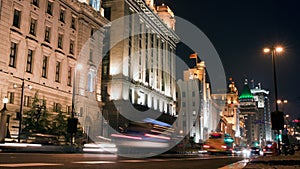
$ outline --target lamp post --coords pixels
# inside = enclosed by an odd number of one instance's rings
[[[71,118],[68,119],[68,131],[71,135],[71,140],[70,142],[72,146],[73,143],[73,139],[75,133],[75,138],[76,136],[78,120],[79,119],[75,118],[75,97],[76,87],[77,87],[76,85],[77,71],[82,69],[82,65],[81,64],[77,64],[77,66],[75,66],[74,72],[72,93],[72,103],[71,110],[72,108],[71,113]]]
[[[23,108],[24,96],[25,84],[25,80],[23,79],[21,79],[22,81],[21,87],[19,87],[15,84],[12,86],[15,88],[21,88],[21,94],[20,109],[18,115],[18,117],[17,117],[19,121],[18,136],[18,141],[20,144],[20,137],[22,130],[22,124]],[[29,84],[28,87],[31,91],[32,87],[31,84],[30,86]]]
[[[279,113],[278,108],[278,104],[277,99],[278,101],[277,83],[276,68],[275,60],[275,56],[278,52],[279,53],[283,52],[283,48],[279,46],[278,47],[264,48],[264,53],[271,53],[272,58],[273,74],[274,85],[275,95],[275,106],[276,110],[274,114],[273,112],[273,116],[275,116],[275,114],[277,114],[276,117],[282,116],[281,115],[281,113]],[[281,153],[280,148],[280,138],[279,140],[280,131],[279,126],[275,127],[277,128],[278,140],[277,138],[278,146],[278,154],[280,154]],[[273,124],[273,121],[272,122]]]
[[[22,130],[22,123],[23,107],[24,91],[24,83],[25,85],[24,79],[22,79],[21,92],[21,99],[20,108],[19,115],[18,119],[19,117],[19,121],[18,136],[18,143],[20,143],[20,138]]]
[[[7,126],[6,125],[7,120],[6,115],[7,117],[6,113],[7,109],[6,105],[8,102],[8,98],[5,97],[3,100],[3,104],[4,104],[2,109],[1,110],[1,119],[0,134],[0,141],[3,142],[5,141]]]

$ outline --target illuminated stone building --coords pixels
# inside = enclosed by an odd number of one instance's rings
[[[181,93],[180,99],[178,100],[180,103],[179,118],[182,123],[183,133],[189,133],[196,143],[204,141],[208,138],[209,133],[216,130],[219,118],[218,112],[214,111],[212,106],[213,102],[210,91],[210,84],[206,80],[206,70],[204,61],[197,63],[197,68],[192,68],[188,70],[184,71],[184,81],[180,80],[178,82],[179,89],[177,93]]]
[[[92,80],[88,81],[89,73],[94,72],[93,75],[97,75],[98,68],[94,62],[94,58],[102,56],[96,54],[102,53],[102,43],[103,36],[95,36],[95,41],[89,41],[91,47],[89,48],[87,54],[82,51],[83,46],[86,44],[95,30],[103,31],[102,27],[109,22],[100,13],[100,1],[58,0],[7,0],[1,1],[0,24],[0,34],[1,38],[0,47],[0,84],[1,88],[0,95],[1,98],[8,97],[9,101],[7,108],[10,116],[10,131],[12,139],[18,136],[18,128],[19,122],[16,115],[20,110],[20,104],[23,104],[24,111],[30,109],[31,99],[36,91],[39,91],[39,97],[46,100],[48,111],[55,113],[60,109],[71,116],[72,95],[74,76],[74,72],[78,60],[82,61],[86,58],[90,58],[89,62],[81,63],[85,69],[80,71],[80,86],[77,86],[76,93],[84,98],[88,98],[96,95],[100,95],[100,81]],[[98,119],[96,110],[97,104],[86,104],[86,99],[76,106],[76,112],[75,116],[79,118],[80,122],[86,133],[96,133],[93,131],[89,131],[90,126],[96,125]],[[24,103],[21,103],[21,86],[23,80],[24,82]],[[28,85],[32,86],[31,90],[27,89]],[[91,54],[93,49],[95,54]]]
[[[103,59],[102,70],[102,90],[104,105],[103,113],[108,115],[110,126],[119,129],[126,126],[129,120],[144,120],[138,117],[140,112],[150,111],[147,116],[153,114],[166,116],[160,120],[167,122],[169,118],[176,116],[176,92],[175,69],[175,56],[176,44],[179,40],[174,31],[175,24],[172,11],[166,6],[155,6],[153,0],[125,0],[103,0],[104,16],[112,21],[112,25],[109,30],[109,38],[107,38],[108,44],[106,45],[108,49]],[[137,116],[131,117],[135,111],[137,111]],[[163,20],[158,16],[163,15]]]

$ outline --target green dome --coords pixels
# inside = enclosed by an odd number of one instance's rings
[[[245,84],[241,94],[239,98],[240,99],[254,99],[253,94],[252,94],[248,85],[249,84]]]

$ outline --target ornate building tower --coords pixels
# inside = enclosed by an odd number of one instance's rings
[[[244,122],[245,120],[245,128],[246,132],[247,144],[252,145],[253,143],[258,141],[258,128],[255,121],[256,120],[256,116],[258,111],[254,97],[249,88],[247,78],[245,81],[244,87],[239,98],[240,106],[240,118],[241,116]]]

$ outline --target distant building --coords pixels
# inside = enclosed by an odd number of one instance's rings
[[[246,141],[248,145],[253,145],[254,143],[259,141],[258,127],[257,124],[256,118],[258,111],[256,103],[249,87],[247,79],[246,78],[245,83],[243,89],[240,96],[239,95],[240,109],[240,117],[245,123]]]
[[[270,92],[262,88],[260,83],[259,82],[258,86],[252,89],[251,90],[252,95],[253,94],[258,110],[255,121],[258,126],[258,138],[259,144],[263,145],[267,142],[265,141],[270,141],[274,139],[272,139],[271,120],[271,116],[269,100],[268,96]]]
[[[190,137],[193,138],[196,143],[202,142],[206,140],[211,132],[216,130],[219,118],[218,113],[214,110],[210,90],[210,84],[206,80],[206,70],[204,61],[197,63],[197,68],[192,68],[188,70],[184,71],[184,81],[179,80],[178,83],[179,88],[178,91],[181,95],[179,95],[178,100],[180,104],[179,115],[179,119],[183,122],[182,125],[184,132],[185,133],[189,131]]]

